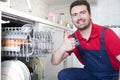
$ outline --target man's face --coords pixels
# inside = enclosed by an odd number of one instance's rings
[[[91,16],[87,9],[88,8],[84,5],[80,5],[78,6],[74,6],[71,10],[71,14],[72,20],[74,24],[76,27],[77,28],[80,30],[83,30],[89,27],[91,19]]]

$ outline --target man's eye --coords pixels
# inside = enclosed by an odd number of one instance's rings
[[[85,11],[81,11],[80,14],[85,14],[87,12]]]
[[[77,14],[75,13],[75,14],[70,15],[73,17],[77,16]]]

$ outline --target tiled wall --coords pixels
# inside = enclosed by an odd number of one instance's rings
[[[91,9],[92,9],[92,15],[93,13],[92,17],[94,22],[99,24],[106,25],[120,25],[120,8],[119,10],[120,6],[120,0],[114,0],[116,1],[112,0],[108,0],[110,1],[104,0],[96,0],[98,1],[96,5],[93,5]]]
[[[95,0],[98,2],[92,3],[91,4],[92,18],[93,22],[103,25],[120,25],[120,8],[119,10],[120,4],[120,0],[114,0],[116,1],[112,0],[108,0],[110,1],[104,0]],[[69,5],[64,5],[66,6],[52,6],[50,9],[50,11],[55,12],[57,14],[63,12],[65,13],[64,17],[65,19],[63,20],[71,21],[69,15]]]

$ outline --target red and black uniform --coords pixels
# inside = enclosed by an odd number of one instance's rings
[[[118,80],[119,68],[120,65],[118,60],[116,58],[119,54],[120,56],[120,40],[118,36],[110,29],[105,27],[94,24],[92,24],[92,29],[91,34],[89,38],[89,40],[84,39],[80,33],[79,30],[76,30],[72,36],[77,40],[76,48],[72,51],[68,53],[71,54],[73,51],[74,53],[78,59],[78,60],[84,64],[84,69],[74,70],[76,69],[66,69],[61,71],[59,76],[58,76],[59,78],[61,74],[64,75],[62,74],[66,75],[65,72],[69,72],[69,75],[72,70],[77,73],[73,76],[76,77],[75,80],[107,80]],[[67,77],[63,76],[65,77],[61,80],[74,80],[75,79],[69,76]],[[60,80],[62,79],[58,79]]]

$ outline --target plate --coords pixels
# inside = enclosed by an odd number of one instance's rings
[[[2,79],[3,80],[31,80],[30,73],[26,65],[22,62],[18,60],[9,60],[7,61],[3,61],[1,64],[1,71],[2,75],[1,73],[2,77],[1,75]]]
[[[3,80],[21,80],[25,78],[22,76],[22,69],[18,66],[17,66],[15,62],[11,61],[4,61],[0,64],[2,65],[1,69],[2,73],[1,71],[2,75],[1,73],[2,77],[3,78],[5,79]],[[12,74],[11,75],[11,73],[12,73]]]
[[[24,76],[25,79],[23,80],[31,80],[29,69],[27,67],[24,63],[20,61],[16,61],[16,65],[17,63],[22,69]]]

